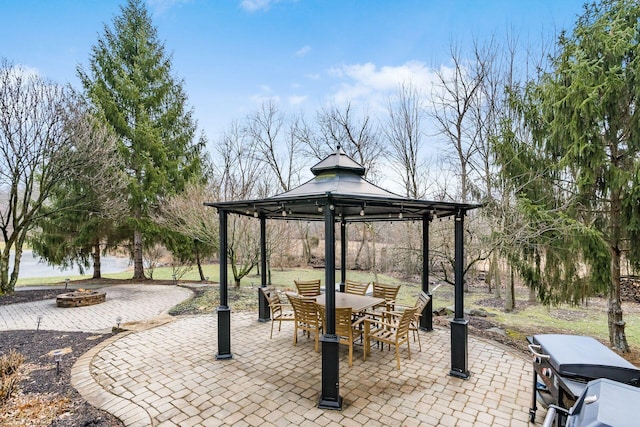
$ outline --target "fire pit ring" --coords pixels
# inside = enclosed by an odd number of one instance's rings
[[[87,290],[79,289],[79,290],[63,294],[57,295],[56,302],[57,306],[65,308],[86,306],[98,304],[106,301],[106,292],[97,290]]]

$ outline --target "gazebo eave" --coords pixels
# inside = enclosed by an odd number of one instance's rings
[[[268,219],[289,220],[324,221],[323,211],[327,205],[333,206],[338,220],[349,222],[420,220],[426,216],[432,219],[450,217],[461,211],[469,211],[482,205],[440,201],[419,200],[399,197],[391,198],[360,195],[348,195],[327,193],[276,199],[272,198],[237,201],[207,203],[206,205],[239,215],[259,217],[263,216]]]

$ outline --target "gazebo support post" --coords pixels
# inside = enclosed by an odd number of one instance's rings
[[[260,215],[260,234],[261,270],[261,287],[264,288],[267,286],[267,262],[266,239],[266,219],[264,215]],[[270,320],[270,310],[266,298],[262,292],[258,289],[259,307],[259,322],[265,322]]]
[[[430,297],[429,301],[420,318],[420,329],[426,331],[433,331],[433,304],[432,295],[429,291],[429,282],[430,278],[429,269],[429,254],[430,250],[429,243],[429,231],[431,219],[432,219],[430,214],[428,215],[424,215],[422,219],[422,229],[423,233],[422,250],[423,254],[422,261],[422,291],[426,293]]]
[[[455,308],[454,319],[450,322],[451,332],[451,366],[450,375],[460,378],[465,379],[469,378],[470,374],[468,370],[468,321],[464,317],[464,221],[465,211],[460,208],[455,215],[455,262]]]
[[[340,255],[341,263],[341,273],[340,292],[345,292],[346,274],[347,252],[348,248],[347,231],[347,226],[346,222],[343,217],[341,221],[341,257]]]
[[[335,212],[330,197],[324,210],[325,230],[325,280],[326,330],[321,340],[322,344],[322,389],[318,407],[323,409],[342,410],[342,399],[339,394],[339,340],[335,333]]]
[[[223,209],[219,209],[220,233],[220,305],[217,310],[218,318],[218,352],[215,359],[232,359],[230,340],[230,309],[228,305],[228,280],[227,257],[227,222],[228,212]]]

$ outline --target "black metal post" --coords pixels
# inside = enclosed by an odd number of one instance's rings
[[[322,344],[322,388],[318,406],[320,409],[342,410],[342,399],[339,394],[339,340],[335,333],[335,212],[330,197],[324,210],[325,228],[325,302],[326,308],[325,315],[326,330],[321,340]]]
[[[261,258],[261,287],[264,288],[267,286],[267,270],[266,272],[267,264],[266,237],[266,217],[262,214],[260,216],[260,236],[261,240],[260,244]],[[270,320],[270,310],[266,298],[262,292],[258,289],[259,307],[259,322],[265,322]]]
[[[228,280],[227,257],[227,219],[228,213],[224,210],[219,210],[220,230],[220,304],[217,310],[218,318],[218,353],[215,359],[232,359],[230,340],[230,309],[228,305]]]
[[[455,308],[454,319],[450,322],[451,330],[451,366],[450,375],[456,377],[465,379],[469,378],[470,374],[468,370],[468,321],[464,317],[464,220],[465,210],[459,209],[455,216],[455,279]]]
[[[345,292],[346,274],[347,252],[348,248],[347,231],[346,233],[347,224],[343,218],[341,221],[341,273],[340,292]]]
[[[422,267],[422,291],[426,293],[430,298],[430,299],[420,318],[420,329],[426,331],[433,331],[433,306],[432,295],[429,291],[429,282],[430,278],[429,269],[429,254],[430,250],[429,241],[429,231],[431,219],[431,214],[423,216],[422,224],[423,232],[422,250],[423,254]]]

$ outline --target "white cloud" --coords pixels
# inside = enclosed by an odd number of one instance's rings
[[[251,100],[254,105],[258,106],[270,100],[274,101],[276,104],[280,102],[280,97],[274,93],[270,86],[266,85],[260,85],[259,87],[260,91],[250,97]]]
[[[320,74],[306,74],[305,77],[311,80],[319,80],[321,78]]]
[[[279,2],[282,0],[242,0],[240,4],[243,9],[249,12],[255,12],[261,10],[266,11],[270,9],[271,5]]]
[[[435,71],[419,61],[410,61],[398,66],[385,66],[379,67],[372,63],[345,65],[329,69],[329,75],[340,81],[338,87],[330,96],[330,100],[339,105],[343,105],[347,102],[364,102],[376,107],[383,108],[389,95],[396,91],[400,84],[410,82],[417,88],[426,92],[430,91],[433,85],[437,80]]]
[[[193,0],[147,0],[147,3],[150,9],[152,9],[155,15],[159,15],[173,7],[185,3],[189,3]]]
[[[297,96],[293,95],[295,96],[290,96],[288,99],[289,104],[292,105],[299,105],[303,103],[307,100],[308,97],[306,96]]]
[[[295,55],[298,57],[304,57],[305,55],[311,51],[311,47],[307,45],[295,52]]]

